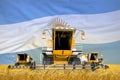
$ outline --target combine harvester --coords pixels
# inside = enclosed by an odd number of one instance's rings
[[[56,23],[53,27],[49,29],[45,29],[43,32],[43,39],[45,39],[46,31],[50,32],[48,31],[51,30],[50,36],[51,34],[51,39],[48,39],[47,48],[47,50],[42,50],[42,54],[44,55],[43,62],[43,64],[56,64],[54,65],[63,64],[71,64],[75,63],[80,64],[80,61],[78,57],[77,59],[77,55],[81,54],[82,52],[81,50],[77,51],[79,50],[76,50],[75,46],[75,42],[74,35],[76,31],[76,29],[68,26],[64,24],[60,23]],[[78,31],[81,32],[82,36],[83,41],[84,39],[84,33],[85,35],[84,31],[80,30]],[[62,21],[58,19],[57,21],[63,22]]]
[[[36,68],[36,64],[34,60],[30,57],[31,56],[25,53],[20,53],[18,54],[17,55],[16,63],[13,65],[9,65],[8,68],[11,69],[16,69],[19,68],[17,69],[22,68],[28,68],[35,69]]]
[[[104,68],[105,69],[110,68],[108,66],[103,64],[103,58],[101,56],[99,59],[99,53],[97,52],[89,52],[91,53],[83,54],[80,58],[82,66],[83,70],[84,69],[89,66],[91,67],[91,71],[92,69],[93,71],[98,68]]]

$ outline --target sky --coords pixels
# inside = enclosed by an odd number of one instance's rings
[[[49,22],[56,18],[59,18],[67,23],[71,27],[78,28],[76,29],[84,30],[86,35],[86,39],[83,41],[79,38],[82,36],[78,35],[77,35],[76,39],[76,43],[84,44],[86,45],[83,45],[84,50],[82,51],[87,52],[97,50],[101,53],[101,52],[105,54],[105,57],[107,57],[107,61],[104,62],[108,63],[112,63],[119,64],[120,58],[119,60],[120,55],[119,53],[120,48],[119,43],[120,45],[120,35],[119,37],[120,31],[120,4],[120,0],[50,0],[52,1],[46,0],[11,0],[13,1],[7,0],[1,0],[0,3],[0,45],[0,62],[1,64],[8,63],[13,63],[14,61],[14,57],[17,53],[22,52],[26,52],[34,57],[38,63],[42,60],[41,49],[41,47],[45,46],[47,41],[48,40],[42,40],[41,37],[42,31],[48,27]],[[50,36],[47,36],[48,38],[49,40]],[[41,55],[38,57],[39,53]],[[6,60],[3,58],[7,58]]]

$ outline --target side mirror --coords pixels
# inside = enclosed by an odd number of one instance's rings
[[[81,33],[81,39],[84,40],[85,40],[85,32],[83,30]]]
[[[44,30],[42,34],[42,39],[46,39],[46,32]]]

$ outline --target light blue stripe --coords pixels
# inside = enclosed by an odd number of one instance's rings
[[[109,64],[120,64],[120,53],[119,55],[120,51],[120,41],[115,41],[117,42],[103,44],[84,44],[83,47],[83,52],[85,53],[93,51],[94,52],[99,52],[103,54],[104,62],[104,63]]]
[[[35,48],[37,49],[28,50],[26,51],[13,53],[0,54],[0,64],[14,64],[16,60],[17,56],[18,53],[26,53],[30,55],[38,65],[39,62],[39,64],[42,63],[43,54],[42,56],[41,52],[41,48]]]
[[[96,52],[103,53],[104,57],[103,55],[104,60],[105,58],[104,63],[109,64],[120,64],[120,41],[115,41],[117,42],[102,44],[82,44],[83,46],[83,52],[85,53],[92,52],[90,51]],[[7,54],[0,54],[0,64],[14,64],[15,63],[16,55],[18,53],[9,53]],[[39,48],[35,49],[26,51],[23,52],[30,54],[30,55],[36,62],[37,63],[42,63],[42,59],[43,57],[41,53],[41,48]]]
[[[21,22],[37,18],[48,16],[58,15],[69,14],[96,14],[109,12],[113,11],[120,10],[120,0],[0,0],[0,24],[9,24],[14,23]]]

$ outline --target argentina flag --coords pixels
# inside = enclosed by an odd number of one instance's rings
[[[79,40],[79,35],[77,39],[78,40],[78,44],[82,44],[83,50],[84,53],[92,51],[98,52],[103,54],[105,59],[105,63],[112,64],[120,64],[120,0],[0,0],[0,64],[10,64],[14,63],[16,58],[16,54],[20,52],[24,52],[30,54],[37,63],[41,63],[42,61],[42,57],[41,48],[45,46],[46,44],[46,40],[43,40],[41,37],[43,29],[47,27],[48,23],[53,19],[55,18],[59,18],[63,20],[73,27],[78,28],[85,31],[86,37],[85,41]]]

